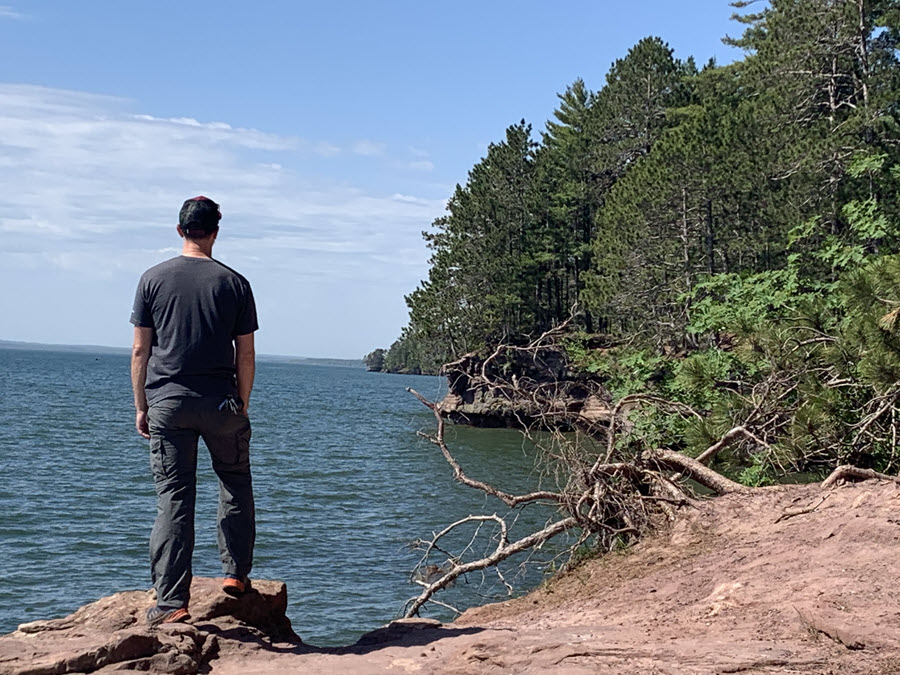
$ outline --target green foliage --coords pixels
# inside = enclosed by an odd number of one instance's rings
[[[772,478],[773,468],[765,457],[757,455],[752,458],[750,465],[743,468],[737,478],[742,484],[753,487],[758,487],[774,485],[776,481]]]
[[[595,373],[602,378],[606,387],[615,398],[642,391],[658,391],[663,388],[662,384],[670,379],[673,362],[671,358],[655,353],[649,349],[618,349],[609,351],[602,360],[598,361]]]
[[[723,382],[737,380],[751,373],[752,369],[745,366],[734,352],[711,348],[693,354],[679,361],[674,368],[674,374],[669,389],[674,399],[687,404],[698,410],[711,410],[720,398],[719,385]]]
[[[796,267],[789,266],[785,269],[768,271],[750,274],[724,273],[707,277],[697,283],[693,290],[683,298],[690,303],[692,308],[691,322],[685,328],[689,334],[706,335],[731,330],[740,335],[749,335],[762,323],[795,310],[798,304],[810,298],[801,287]]]
[[[695,409],[697,415],[678,416],[664,407],[643,406],[631,414],[630,441],[700,453],[737,424],[747,424],[764,444],[744,438],[726,449],[721,458],[747,484],[763,484],[785,470],[805,470],[852,460],[884,467],[892,462],[896,443],[881,408],[900,387],[900,104],[900,9],[895,1],[771,0],[767,3],[734,2],[742,34],[726,41],[744,50],[744,58],[725,67],[679,59],[660,38],[644,38],[612,65],[601,88],[592,92],[580,78],[567,87],[538,142],[524,120],[509,127],[456,189],[443,216],[424,235],[431,254],[429,276],[408,297],[409,325],[384,356],[384,370],[434,373],[442,363],[500,342],[521,343],[565,320],[576,303],[580,311],[576,331],[563,344],[575,367],[603,381],[614,398],[646,392]]]
[[[364,360],[367,370],[377,372],[381,372],[384,368],[386,350],[379,348],[368,354],[364,357]]]

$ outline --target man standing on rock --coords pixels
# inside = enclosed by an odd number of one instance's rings
[[[258,328],[255,304],[250,285],[244,277],[211,257],[221,217],[218,205],[202,195],[183,202],[176,231],[183,240],[183,254],[146,270],[138,284],[131,321],[135,326],[131,368],[138,434],[150,440],[150,460],[157,496],[157,517],[150,538],[151,575],[157,594],[157,603],[146,612],[150,625],[187,620],[191,585],[198,439],[203,437],[219,480],[218,543],[225,576],[223,591],[238,596],[249,590],[255,533],[255,516],[249,456],[250,427],[248,404],[255,374],[254,332]]]

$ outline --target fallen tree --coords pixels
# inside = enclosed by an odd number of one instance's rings
[[[554,343],[564,332],[565,324],[522,346],[499,346],[474,370],[471,357],[448,365],[448,376],[454,378],[453,368],[464,366],[467,387],[492,391],[494,396],[527,402],[528,415],[519,420],[521,429],[537,448],[543,477],[555,487],[518,494],[508,492],[490,482],[468,475],[446,443],[446,423],[455,413],[440,402],[431,402],[413,389],[407,390],[434,413],[436,428],[434,434],[419,433],[437,447],[452,470],[454,480],[500,501],[513,513],[532,503],[551,504],[557,515],[540,528],[511,542],[507,520],[496,513],[471,515],[448,525],[428,540],[415,542],[423,552],[412,578],[424,589],[407,603],[403,615],[413,618],[428,602],[459,611],[433,597],[466,574],[493,568],[510,594],[514,592],[497,565],[515,555],[542,547],[545,543],[563,533],[575,533],[574,542],[566,548],[567,565],[582,545],[590,541],[595,552],[602,553],[633,543],[653,529],[677,518],[679,510],[697,505],[699,485],[714,496],[768,489],[740,484],[710,466],[719,454],[738,443],[750,444],[760,452],[774,453],[771,443],[752,430],[765,406],[760,402],[744,422],[733,427],[695,457],[667,447],[648,447],[634,433],[635,419],[646,405],[682,418],[703,419],[702,414],[687,405],[650,394],[625,395],[610,407],[604,424],[595,417],[585,418],[579,408],[561,403],[560,398],[568,395],[569,387],[547,378],[524,377],[508,369],[491,367],[506,354],[530,358],[536,370],[555,347]],[[883,473],[842,464],[820,484],[827,490],[847,480],[899,480]],[[444,549],[444,541],[453,533],[472,524],[477,526],[467,546],[456,552]],[[493,539],[493,549],[481,557],[472,557],[473,543],[481,535]],[[820,504],[782,514],[786,519],[813,511]],[[770,387],[777,401],[784,398],[783,388]],[[484,533],[483,525],[491,524],[493,529]]]

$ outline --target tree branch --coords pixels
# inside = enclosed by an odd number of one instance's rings
[[[438,406],[426,399],[413,389],[407,387],[407,390],[433,411],[437,421],[437,434],[433,437],[428,437],[431,442],[438,446],[454,473],[454,479],[463,484],[482,491],[499,499],[509,507],[514,507],[524,503],[545,499],[562,503],[566,501],[564,496],[558,493],[550,491],[537,491],[522,495],[514,495],[500,490],[485,482],[470,478],[464,473],[463,469],[449,450],[444,440],[445,422],[443,415]]]
[[[755,435],[743,426],[737,426],[729,431],[716,443],[712,445],[695,458],[701,464],[706,465],[714,459],[720,451],[731,445],[737,438],[744,437],[771,451],[771,446],[767,443]]]
[[[464,574],[474,571],[481,570],[499,563],[513,555],[539,545],[557,535],[579,525],[574,517],[568,517],[505,546],[501,544],[493,554],[484,558],[461,565],[456,566],[442,577],[430,585],[414,600],[405,613],[405,618],[411,618],[417,615],[420,608],[431,598],[433,594],[451,584],[455,579]]]
[[[710,469],[696,460],[674,451],[662,449],[658,449],[648,453],[648,461],[656,465],[661,469],[678,471],[687,475],[695,481],[719,494],[740,493],[748,492],[752,489],[733,481]]]

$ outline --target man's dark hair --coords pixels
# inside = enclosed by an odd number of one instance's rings
[[[221,217],[218,204],[204,196],[198,196],[185,201],[180,211],[179,218],[179,224],[185,236],[189,238],[203,238],[218,230],[218,224]]]

